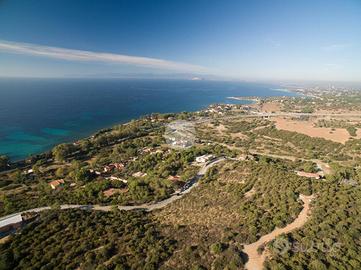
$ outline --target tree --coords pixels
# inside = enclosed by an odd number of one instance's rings
[[[350,126],[346,128],[350,135],[350,136],[354,137],[357,136],[357,130],[354,126]]]
[[[65,173],[65,171],[63,167],[60,167],[56,170],[55,175],[59,178],[60,178],[64,177]]]
[[[74,152],[75,152],[76,148],[73,144],[67,144],[63,143],[65,144],[60,144],[54,147],[52,151],[53,157],[54,155],[55,160],[60,161],[64,161],[67,156]]]
[[[89,171],[85,168],[80,168],[82,169],[77,170],[75,174],[75,177],[76,181],[81,182],[87,182],[91,179],[91,175]]]
[[[9,159],[6,155],[1,155],[0,158],[0,170],[4,170],[8,167]]]
[[[319,270],[326,270],[327,268],[327,267],[322,261],[315,259],[317,260],[313,260],[310,264],[310,269]]]
[[[34,174],[39,175],[40,173],[40,166],[38,164],[34,164],[32,167],[32,171],[33,169]]]
[[[219,243],[215,243],[210,246],[210,251],[214,254],[218,254],[222,252],[225,248],[223,244],[218,242]]]

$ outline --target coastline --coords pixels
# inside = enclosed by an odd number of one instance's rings
[[[251,101],[252,103],[253,104],[259,102],[261,99],[261,97],[255,97],[257,96],[252,97],[248,97],[238,96],[240,97],[236,96],[238,97],[234,96],[231,96],[226,98],[229,99],[241,101]]]
[[[4,91],[0,95],[0,99],[4,100],[9,97],[14,98],[13,102],[21,102],[26,99],[26,107],[18,106],[16,111],[9,116],[5,114],[0,119],[2,126],[0,130],[0,154],[6,155],[13,161],[20,161],[39,154],[49,151],[55,146],[62,143],[70,143],[91,135],[100,130],[105,129],[143,117],[154,112],[163,113],[195,112],[213,104],[244,102],[250,103],[255,102],[251,97],[255,95],[262,97],[280,96],[281,93],[274,90],[268,85],[244,83],[199,81],[195,84],[191,82],[175,81],[100,81],[42,81],[33,81],[29,83],[29,90],[19,99],[15,97],[16,91],[23,93],[21,89],[26,81],[22,82],[3,82]],[[237,97],[238,93],[245,97],[228,102],[229,97]],[[41,103],[35,98],[39,96],[47,96]],[[25,120],[23,110],[30,112]],[[99,95],[99,89],[105,89],[103,95]],[[10,111],[6,104],[4,104],[4,111]],[[135,87],[135,91],[128,92]],[[150,97],[150,91],[154,96]]]

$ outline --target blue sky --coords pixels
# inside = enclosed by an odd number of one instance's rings
[[[0,76],[33,76],[38,77],[97,76],[139,74],[165,74],[184,73],[204,75],[208,74],[245,80],[310,80],[361,81],[361,0],[355,0],[306,0],[302,1],[244,0],[233,1],[193,0],[136,1],[46,0],[0,0]]]

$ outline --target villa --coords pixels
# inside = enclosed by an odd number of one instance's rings
[[[65,183],[63,179],[58,179],[60,180],[55,180],[50,182],[49,184],[52,189],[54,190],[63,185],[65,184],[63,183]]]
[[[103,190],[103,195],[106,197],[110,197],[116,194],[124,193],[128,192],[128,188],[121,189],[117,188],[110,188],[108,189],[104,191]]]

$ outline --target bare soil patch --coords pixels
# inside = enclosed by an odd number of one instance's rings
[[[245,193],[244,196],[247,198],[249,198],[253,196],[256,192],[256,191],[253,187],[252,189]]]
[[[288,119],[280,118],[282,117],[274,118],[277,129],[291,131],[296,132],[307,135],[311,137],[317,137],[341,143],[345,143],[351,137],[349,133],[346,129],[340,128],[336,128],[336,129],[320,127],[315,127],[313,121],[300,121]],[[358,129],[356,139],[361,138],[361,131]]]
[[[279,102],[275,102],[271,101],[273,102],[267,102],[263,104],[262,105],[260,109],[264,112],[269,112],[267,113],[276,112],[280,112],[281,108],[281,104]]]

